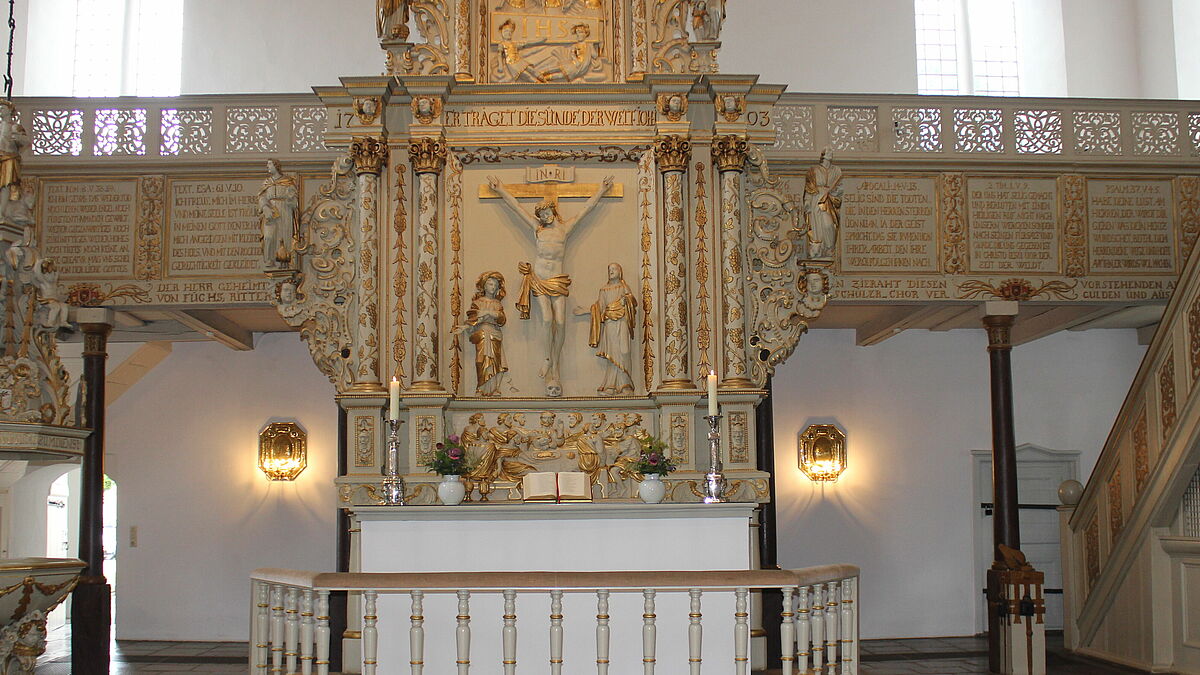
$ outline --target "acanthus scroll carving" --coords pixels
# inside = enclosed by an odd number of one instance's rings
[[[823,260],[806,266],[803,261],[807,232],[802,207],[784,191],[781,179],[772,175],[760,148],[751,144],[748,149],[749,179],[752,189],[747,200],[751,213],[746,248],[746,257],[750,304],[748,331],[748,344],[752,357],[752,380],[755,385],[763,386],[776,367],[792,354],[801,336],[808,328],[808,321],[818,317],[828,295],[831,261]]]
[[[350,152],[355,164],[355,171],[359,174],[380,174],[388,154],[386,142],[374,137],[355,137],[352,142]]]
[[[691,154],[691,142],[687,136],[675,135],[659,136],[655,141],[654,148],[658,169],[661,173],[676,172],[682,172],[687,170]]]
[[[409,148],[410,158],[415,173],[419,174],[430,173],[441,173],[446,162],[447,148],[443,141],[429,137],[424,137],[411,143]]]
[[[749,144],[745,139],[735,135],[724,135],[713,138],[712,151],[713,160],[720,172],[734,171],[739,172],[744,172]]]

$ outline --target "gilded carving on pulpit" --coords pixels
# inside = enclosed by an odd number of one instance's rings
[[[19,227],[32,224],[34,220],[32,213],[33,202],[32,195],[26,195],[22,185],[20,152],[29,144],[28,134],[17,118],[13,104],[7,100],[0,100],[0,224],[14,225]]]
[[[502,301],[506,294],[503,277],[499,272],[489,271],[480,275],[476,283],[476,290],[466,315],[466,323],[454,330],[464,333],[475,347],[476,388],[477,395],[485,397],[499,396],[508,370],[503,351],[503,327],[507,321]]]
[[[623,278],[623,268],[616,262],[608,264],[608,283],[600,289],[597,301],[589,308],[577,307],[575,314],[586,314],[590,316],[589,346],[597,349],[596,356],[604,360],[602,383],[596,390],[603,395],[633,394],[634,390],[632,377],[634,322],[636,314],[637,300]]]
[[[608,176],[575,217],[565,222],[560,215],[556,201],[547,199],[538,204],[531,213],[524,208],[497,177],[491,176],[488,181],[491,189],[502,198],[504,204],[532,231],[535,240],[536,256],[534,263],[519,262],[518,269],[522,276],[522,284],[516,305],[522,319],[530,319],[532,299],[536,299],[540,314],[539,320],[546,334],[545,355],[538,375],[544,379],[546,396],[560,397],[562,393],[560,370],[561,351],[565,337],[566,298],[569,294],[571,279],[564,271],[563,263],[566,245],[573,229],[595,208],[599,201],[613,186],[613,178]]]
[[[808,227],[808,257],[813,258],[831,258],[835,250],[840,224],[840,213],[843,191],[841,184],[842,170],[832,164],[832,150],[826,147],[822,152],[818,163],[807,170],[805,181],[805,221]]]
[[[612,80],[612,59],[605,55],[605,16],[603,0],[499,0],[490,13],[491,75],[493,81],[504,83],[528,82],[602,82]]]
[[[409,32],[408,24],[409,20],[409,4],[407,0],[376,0],[376,24],[378,37],[382,39],[395,39],[404,40],[408,38]]]
[[[294,250],[300,235],[299,183],[296,178],[283,173],[277,160],[272,159],[267,161],[268,176],[264,181],[257,197],[259,210],[262,242],[262,262],[264,269],[290,268]]]

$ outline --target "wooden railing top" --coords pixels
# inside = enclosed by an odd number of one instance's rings
[[[434,591],[483,590],[604,589],[613,590],[721,588],[773,588],[814,585],[859,576],[860,570],[856,565],[836,564],[793,570],[756,570],[559,572],[551,571],[503,572],[366,573],[326,573],[275,568],[262,568],[254,571],[252,579],[264,582],[322,590],[357,590],[400,591],[415,590]]]

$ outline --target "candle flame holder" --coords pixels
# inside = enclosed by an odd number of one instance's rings
[[[710,468],[705,477],[703,488],[703,503],[722,503],[728,501],[725,495],[727,480],[723,472],[723,465],[720,455],[720,422],[723,416],[718,414],[705,416],[704,419],[708,421],[710,428],[708,435],[710,450]]]
[[[388,436],[384,466],[382,472],[383,479],[381,492],[384,505],[391,506],[398,506],[405,505],[405,482],[399,471],[399,427],[404,423],[400,420],[385,419],[388,431]]]

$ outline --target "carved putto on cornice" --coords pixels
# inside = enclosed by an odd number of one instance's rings
[[[437,97],[427,96],[418,96],[413,98],[410,104],[413,116],[419,123],[427,125],[432,123],[435,119],[441,115],[443,104],[441,99]]]
[[[354,161],[356,173],[361,174],[367,173],[376,175],[380,174],[387,157],[387,146],[385,142],[375,137],[354,137],[350,149],[350,154]]]
[[[719,172],[731,171],[744,172],[748,149],[748,142],[742,137],[735,135],[714,136],[712,147],[712,156]]]
[[[714,102],[717,112],[726,122],[735,122],[740,119],[745,109],[745,97],[740,95],[730,94],[723,94],[718,96]]]
[[[381,112],[381,102],[379,97],[373,96],[355,97],[353,105],[353,109],[361,125],[373,125],[378,118]]]
[[[681,135],[666,135],[656,138],[654,146],[657,167],[660,172],[679,172],[687,170],[691,155],[691,143],[689,137]]]
[[[430,137],[425,137],[410,143],[409,153],[414,172],[418,174],[425,173],[441,173],[446,161],[447,145],[441,140]]]
[[[659,112],[670,121],[677,122],[681,120],[687,112],[688,106],[688,100],[686,95],[681,93],[662,93],[657,96],[657,108]]]

